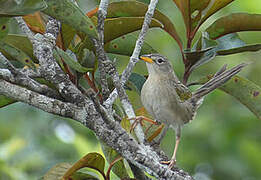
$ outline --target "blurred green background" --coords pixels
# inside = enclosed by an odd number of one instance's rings
[[[226,179],[235,180],[261,180],[261,121],[256,118],[249,110],[232,97],[218,90],[207,96],[196,117],[192,122],[183,128],[182,137],[177,159],[177,165],[187,171],[197,179],[204,180],[222,180]],[[71,120],[51,115],[24,104],[20,103],[16,103],[0,109],[0,180],[30,180],[37,179],[45,174],[51,167],[60,162],[75,162],[81,157],[90,152],[101,152],[101,148],[94,134],[82,125]],[[215,72],[224,64],[228,64],[230,67],[241,62],[252,62],[240,74],[261,86],[261,80],[260,76],[261,63],[260,59],[261,51],[253,53],[248,53],[219,57],[207,64],[202,66],[193,73],[190,80],[196,79],[211,72]],[[181,77],[183,72],[183,65],[181,61],[181,55],[175,42],[168,34],[158,29],[151,29],[146,38],[148,43],[162,54],[166,55],[172,62],[179,77]],[[237,0],[209,19],[202,27],[204,29],[217,18],[233,12],[244,12],[257,13],[261,14],[261,0],[255,0],[247,1],[241,0]],[[158,9],[170,18],[175,25],[180,35],[185,39],[185,30],[181,15],[171,0],[159,1]],[[247,43],[261,43],[261,32],[242,32],[238,34]],[[162,147],[170,156],[174,147],[174,132],[169,131],[163,141]],[[92,4],[88,4],[83,0],[78,0],[83,11],[86,12],[95,7],[98,3],[94,0]]]

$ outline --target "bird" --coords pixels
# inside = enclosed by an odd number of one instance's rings
[[[173,128],[175,131],[176,139],[172,157],[169,161],[161,161],[162,164],[167,164],[170,169],[176,164],[176,156],[178,148],[180,141],[181,133],[181,129],[184,125],[193,120],[196,114],[197,110],[203,102],[204,96],[221,86],[239,72],[248,64],[242,63],[226,71],[226,65],[221,68],[210,80],[200,87],[193,92],[191,92],[189,88],[180,81],[176,75],[171,64],[168,59],[164,56],[160,54],[148,54],[140,56],[140,59],[146,62],[148,73],[148,77],[143,86],[141,92],[141,101],[143,105],[146,110],[153,118],[156,123],[163,123],[165,126],[165,128],[161,134],[160,141],[165,134],[169,127]]]

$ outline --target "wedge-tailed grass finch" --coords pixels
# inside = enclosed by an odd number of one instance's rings
[[[181,131],[182,126],[192,120],[196,114],[196,112],[203,100],[204,96],[222,85],[241,70],[247,64],[243,63],[238,65],[232,68],[233,69],[226,70],[226,65],[214,75],[207,83],[203,85],[194,92],[192,92],[183,84],[179,81],[175,73],[171,64],[167,59],[167,58],[159,54],[150,54],[141,56],[140,59],[145,61],[149,75],[141,90],[141,100],[145,108],[149,114],[151,114],[155,121],[166,124],[162,134],[162,138],[169,127],[174,128],[176,135],[176,139],[174,151],[172,157],[169,161],[163,161],[164,164],[168,164],[170,168],[176,163],[176,155],[178,147],[180,141]]]

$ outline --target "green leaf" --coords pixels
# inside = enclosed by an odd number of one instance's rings
[[[173,0],[177,7],[178,7],[182,14],[185,25],[186,26],[187,34],[190,34],[191,30],[190,18],[189,9],[190,9],[189,4],[190,3],[189,0]]]
[[[260,119],[261,119],[261,89],[259,86],[252,82],[251,81],[239,76],[234,76],[230,81],[220,88],[220,89],[229,94],[233,96],[243,104],[251,111]]]
[[[46,0],[46,2],[48,6],[43,12],[55,18],[63,23],[65,23],[75,28],[77,31],[82,32],[88,35],[88,36],[97,38],[97,31],[95,26],[91,20],[91,19],[86,16],[74,3],[69,0]]]
[[[123,35],[139,30],[142,28],[144,17],[121,17],[117,18],[110,18],[105,20],[104,29],[104,40],[105,44],[117,38],[120,38],[114,42],[118,43],[120,40],[121,42],[120,37],[125,37]],[[82,40],[83,38],[83,46],[80,48],[87,48],[91,50],[93,49],[92,43],[88,37],[81,37]],[[152,19],[150,26],[151,27],[163,27],[163,24],[157,20],[156,19]],[[111,51],[115,52],[119,52],[115,46],[109,47],[111,45],[107,45],[107,49],[109,48]],[[130,50],[125,49],[124,51],[120,50],[122,51],[124,55],[129,54]],[[125,45],[129,42],[124,42]],[[133,41],[132,37],[130,39]],[[95,18],[97,17],[92,17]]]
[[[34,12],[42,10],[46,8],[47,6],[44,0],[6,0],[0,0],[0,16],[21,16],[34,13]]]
[[[123,56],[115,54],[112,54],[108,53],[109,58],[113,60],[114,59],[116,59],[115,65],[119,73],[121,74],[128,64],[130,59],[130,57],[128,56]],[[138,61],[133,70],[133,72],[143,75],[147,75],[147,69],[145,64],[146,63],[142,61]]]
[[[64,174],[73,166],[69,163],[59,163],[53,167],[44,175],[43,180],[55,180],[62,179]],[[75,172],[70,176],[70,180],[89,180],[87,179],[94,180],[98,179],[98,178],[92,175],[84,173],[79,172]]]
[[[135,36],[131,33],[129,33],[111,41],[105,44],[105,51],[109,53],[119,54],[122,55],[131,56],[136,44],[137,37]],[[156,53],[158,52],[152,48],[148,43],[144,42],[144,43],[141,50],[141,54],[145,54]]]
[[[53,180],[62,179],[63,176],[68,169],[71,168],[72,165],[69,163],[60,163],[58,164],[53,167],[45,174],[43,179],[46,180]]]
[[[123,160],[121,160],[117,162],[113,165],[112,170],[120,179],[127,178],[129,178],[129,176],[128,174]],[[108,146],[104,143],[101,143],[103,152],[109,164],[110,164],[117,158],[121,156],[115,151],[115,150]]]
[[[185,50],[184,53],[190,64],[189,69],[190,72],[194,70],[196,68],[214,59],[216,55],[221,55],[223,52],[223,55],[231,53],[238,51],[242,51],[243,53],[243,48],[241,49],[236,49],[240,47],[245,47],[245,42],[241,40],[237,33],[234,33],[226,35],[216,40],[209,39],[207,35],[203,32],[202,35],[195,45],[195,46],[192,51],[188,50]]]
[[[142,87],[146,80],[146,79],[145,77],[141,75],[136,73],[132,73],[129,79],[130,82],[133,83],[133,84],[137,89],[140,94],[141,92]]]
[[[113,18],[107,19],[105,20],[104,29],[105,29],[104,34],[104,39],[105,43],[110,41],[116,38],[126,34],[132,32],[136,31],[142,28],[144,17],[121,17],[117,18]],[[164,27],[162,23],[161,25],[161,22],[153,18],[150,24],[150,27]]]
[[[65,52],[61,49],[57,47],[56,50],[59,55],[65,62],[65,63],[73,69],[79,72],[84,73],[85,73],[92,70],[92,68],[88,68],[84,67],[70,56]]]
[[[190,64],[189,72],[193,71],[193,70],[202,65],[210,61],[215,58],[216,54],[214,47],[210,47],[202,50],[191,51],[189,50],[185,50],[184,53]]]
[[[173,0],[174,2],[181,12],[184,20],[187,32],[187,37],[191,37],[192,32],[196,29],[197,30],[200,25],[209,17],[220,9],[224,7],[233,1],[234,0],[199,0],[201,1],[195,0]],[[194,36],[195,35],[195,31],[193,35]]]
[[[107,18],[124,17],[141,17],[145,16],[146,10],[147,12],[148,5],[141,2],[133,1],[123,1],[119,2],[116,2],[110,3],[108,7],[108,11]],[[182,49],[182,43],[180,38],[173,24],[169,19],[169,18],[162,13],[158,10],[156,9],[154,13],[154,14],[153,18],[156,19],[162,23],[163,25],[162,29],[163,29],[173,37],[177,42]]]
[[[63,177],[66,179],[67,178],[68,178],[74,173],[78,170],[83,168],[86,167],[91,168],[96,170],[104,176],[102,177],[105,177],[104,170],[105,164],[105,160],[101,154],[97,153],[89,153],[78,161],[71,167],[67,170]]]
[[[199,25],[206,21],[209,17],[215,13],[229,4],[235,0],[212,0],[210,1],[209,1],[208,5],[202,12],[203,17],[201,19]]]
[[[84,173],[80,172],[77,172],[73,174],[70,178],[70,180],[98,180],[100,179],[96,177],[92,175],[92,174],[91,170],[88,175],[87,173],[89,172],[87,171],[88,172],[85,171]]]
[[[227,34],[236,32],[245,31],[260,31],[261,29],[261,14],[257,14],[239,13],[235,13],[227,16],[225,16],[217,20],[210,26],[206,29],[206,32],[208,32],[211,39],[216,39]]]
[[[67,49],[70,45],[71,41],[72,41],[76,34],[76,33],[75,29],[68,25],[63,23],[61,27],[61,32],[63,44],[64,48]]]
[[[256,44],[252,45],[248,45],[240,47],[234,48],[223,50],[221,50],[217,51],[217,55],[227,55],[239,53],[250,51],[253,52],[261,50],[261,44]]]
[[[216,51],[221,50],[225,50],[229,49],[234,48],[245,46],[245,42],[242,40],[241,39],[237,33],[231,33],[217,39],[216,41],[218,44],[218,45],[215,50]]]
[[[7,35],[9,31],[9,20],[10,22],[11,18],[4,17],[0,17],[0,41],[2,41]]]
[[[25,53],[21,50],[6,43],[2,42],[0,42],[0,51],[5,55],[6,53],[12,57],[13,59],[10,60],[13,60],[14,59],[17,60],[23,64],[29,66],[29,67],[35,69],[33,68],[37,68],[36,67],[32,59]]]
[[[39,61],[34,57],[33,53],[33,49],[32,45],[30,41],[26,36],[22,35],[12,34],[8,34],[8,36],[4,39],[4,43],[5,43],[16,48],[21,50],[25,53],[36,63]]]
[[[16,102],[16,100],[11,99],[2,95],[0,95],[0,108],[4,107],[11,104]]]
[[[225,92],[234,97],[244,105],[260,119],[261,119],[261,87],[260,87],[254,83],[249,80],[237,75],[233,77],[229,81],[219,88],[220,89]],[[209,75],[209,76],[203,78],[198,81],[199,84],[203,84],[207,82],[212,76],[213,75]]]

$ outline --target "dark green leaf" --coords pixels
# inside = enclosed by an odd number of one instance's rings
[[[58,180],[63,178],[63,175],[73,166],[69,163],[59,163],[53,167],[44,175],[43,180]],[[79,172],[75,172],[70,176],[70,180],[98,180],[98,178],[90,174],[83,173]]]
[[[36,63],[39,61],[34,57],[33,53],[33,49],[32,45],[30,41],[27,37],[23,35],[9,34],[4,40],[5,43],[16,48],[21,50],[25,53]]]
[[[92,175],[92,172],[89,172],[91,174],[87,174],[88,172],[88,170],[86,173],[86,170],[83,174],[82,172],[77,172],[73,174],[70,178],[70,180],[98,180],[100,179]]]
[[[76,33],[75,29],[68,25],[63,23],[61,27],[61,32],[63,44],[63,45],[66,50],[69,46],[74,37],[75,37]]]
[[[202,33],[202,35],[195,45],[195,47],[193,51],[187,50],[183,51],[190,64],[190,72],[194,70],[196,68],[214,59],[216,55],[221,55],[221,54],[225,55],[225,53],[232,53],[236,51],[243,51],[243,49],[236,49],[239,47],[245,47],[245,44],[236,33],[229,34],[222,37],[216,40],[209,39],[205,34],[206,33]],[[220,54],[217,53],[220,52]]]
[[[46,180],[53,180],[62,179],[63,175],[65,174],[67,170],[71,168],[72,165],[69,163],[60,163],[58,164],[53,167],[45,174],[43,179]]]
[[[220,9],[224,7],[233,1],[234,0],[221,0],[223,1],[217,0],[199,0],[201,1],[195,0],[173,0],[176,5],[180,10],[182,14],[186,26],[187,32],[187,37],[191,36],[192,32],[195,33],[194,31],[209,17]]]
[[[239,53],[250,51],[252,52],[259,51],[261,48],[261,44],[255,44],[253,45],[248,45],[236,48],[233,48],[225,50],[221,50],[217,51],[217,55],[227,55]]]
[[[0,41],[2,41],[7,35],[9,31],[9,20],[10,22],[11,18],[4,17],[0,17]]]
[[[208,5],[202,12],[203,18],[201,18],[200,23],[201,24],[212,15],[229,4],[235,0],[221,0],[223,1],[217,0],[211,0]]]
[[[212,39],[216,39],[227,34],[236,32],[245,31],[260,31],[261,29],[261,14],[257,14],[239,13],[236,13],[225,16],[215,21],[212,25],[208,27],[206,31],[209,33],[209,37]]]
[[[29,66],[31,68],[36,68],[35,64],[34,63],[30,57],[25,53],[21,50],[8,44],[4,42],[0,42],[0,51],[3,52],[4,56],[6,54],[10,55],[13,59],[10,59],[12,60],[14,59],[17,60],[23,64]]]
[[[74,3],[69,0],[46,0],[46,2],[48,6],[43,12],[55,18],[63,23],[65,23],[76,29],[77,31],[82,32],[86,34],[91,37],[96,37],[97,39],[97,31],[95,26],[91,20],[91,19],[86,16]]]
[[[205,48],[207,49],[193,51],[185,50],[184,53],[186,57],[189,62],[191,67],[190,70],[191,71],[200,66],[208,62],[214,58],[216,55],[214,50],[213,52],[214,47],[208,47],[210,48]]]
[[[21,16],[34,13],[34,12],[42,10],[46,8],[47,6],[44,0],[18,0],[20,1],[14,0],[0,0],[0,16]]]
[[[239,35],[236,33],[231,33],[217,39],[216,41],[218,44],[218,45],[215,50],[217,51],[220,50],[224,50],[234,48],[245,46],[245,42],[244,41],[240,39]]]
[[[104,170],[105,164],[105,160],[101,154],[97,153],[89,153],[78,161],[65,172],[63,177],[66,178],[64,179],[68,178],[74,173],[78,170],[83,168],[86,167],[91,168],[96,170],[104,176],[102,177],[105,177]]]
[[[65,61],[65,63],[73,69],[79,72],[84,73],[85,73],[92,70],[92,68],[88,68],[84,67],[70,56],[65,52],[61,49],[60,48],[56,48],[57,52],[61,58]]]
[[[144,17],[118,17],[120,18],[115,18],[107,19],[105,20],[104,29],[105,29],[104,34],[104,38],[105,43],[128,33],[136,31],[142,28]],[[151,24],[150,22],[150,27],[164,27],[162,23],[155,19],[152,19]]]
[[[129,81],[133,83],[139,92],[140,94],[143,84],[145,83],[146,79],[145,77],[141,75],[136,73],[132,73],[129,79]]]
[[[123,35],[139,30],[142,28],[143,20],[144,22],[144,17],[120,17],[118,18],[110,18],[105,20],[104,31],[104,42],[107,43],[117,38],[119,38],[119,39],[115,41],[117,43],[123,40],[120,40],[120,37],[124,37]],[[82,47],[80,48],[87,48],[91,50],[93,49],[92,43],[88,37],[81,37],[81,39],[83,39]],[[151,27],[163,27],[163,24],[157,20],[156,19],[152,19],[150,26]],[[109,43],[106,48],[113,52],[116,52],[118,55],[117,45],[112,47],[111,48]],[[125,54],[129,54],[130,50],[125,49],[124,51],[120,50]],[[125,45],[129,42],[124,42]],[[129,38],[132,40],[133,42],[133,38]],[[95,18],[97,17],[92,17]]]
[[[119,2],[114,2],[109,4],[108,8],[108,12],[107,16],[108,18],[123,17],[140,17],[145,16],[145,15],[148,5],[140,2],[134,1],[123,1]],[[173,24],[169,19],[169,18],[162,13],[158,10],[156,9],[154,13],[154,14],[153,18],[158,20],[159,21],[164,25],[162,28],[163,29],[171,35],[177,42],[182,49],[182,43],[180,38]]]
[[[125,35],[111,41],[106,44],[105,43],[105,48],[106,52],[111,53],[118,54],[122,55],[131,56],[136,44],[137,37],[130,33]],[[140,54],[145,54],[156,53],[156,49],[155,51],[148,43],[144,42],[142,49]]]

